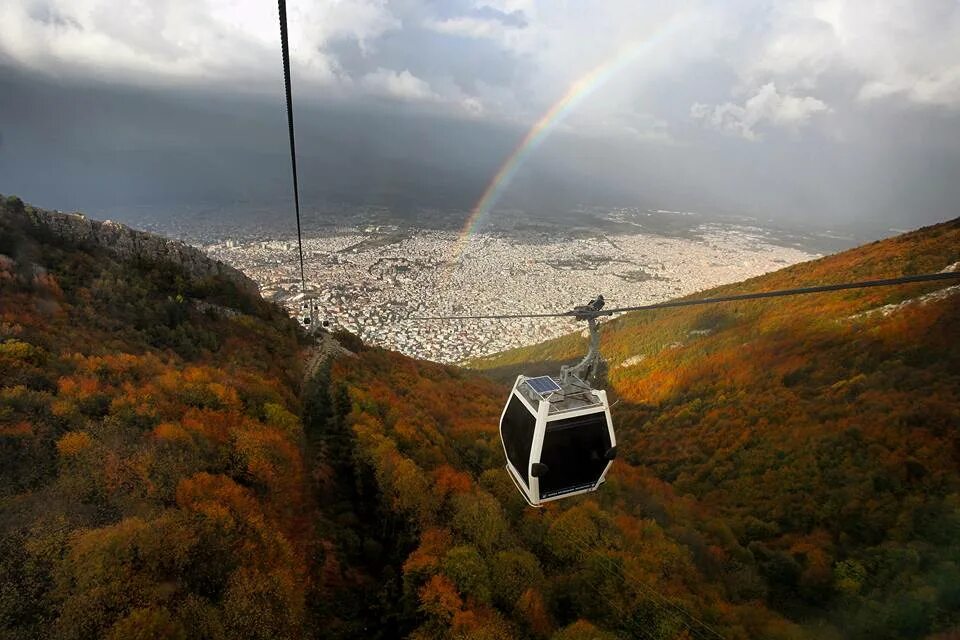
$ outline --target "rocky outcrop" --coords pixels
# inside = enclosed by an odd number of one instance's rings
[[[66,213],[27,208],[25,212],[33,224],[45,227],[60,237],[79,242],[89,242],[105,248],[125,258],[170,262],[180,267],[190,275],[200,278],[218,276],[233,282],[243,290],[254,295],[259,295],[259,288],[256,283],[236,268],[210,258],[200,250],[183,242],[166,238],[150,233],[136,230],[117,222],[92,220],[79,213]]]

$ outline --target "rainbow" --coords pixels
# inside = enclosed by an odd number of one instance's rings
[[[510,184],[525,161],[575,108],[627,65],[664,38],[680,22],[674,18],[660,27],[652,36],[621,49],[572,83],[563,96],[550,107],[530,129],[502,164],[471,211],[455,243],[450,264],[452,269],[458,264],[471,236],[477,231],[495,204]]]

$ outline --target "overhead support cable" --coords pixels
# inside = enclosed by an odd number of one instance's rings
[[[678,300],[655,304],[630,307],[624,307],[601,311],[597,315],[609,315],[623,312],[711,304],[737,301],[811,294],[856,289],[900,285],[954,279],[960,279],[960,272],[943,272],[877,280],[845,283],[781,290],[743,294],[711,298],[688,300]]]
[[[538,318],[555,317],[574,317],[580,319],[587,319],[634,311],[644,311],[668,308],[704,305],[729,302],[801,295],[858,289],[960,279],[960,271],[913,275],[884,279],[760,292],[710,298],[673,300],[660,303],[591,311],[579,307],[575,310],[553,313],[530,313],[452,316],[433,316],[411,317],[410,320],[457,320]]]
[[[306,289],[302,240],[301,221],[299,193],[293,110],[289,51],[287,21],[286,4],[285,0],[278,0],[279,17],[286,104],[291,162],[293,182],[293,190],[296,219],[298,248],[301,284],[301,293],[305,297],[307,293]]]

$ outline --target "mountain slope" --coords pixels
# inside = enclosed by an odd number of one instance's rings
[[[103,232],[78,236],[48,222],[60,219],[12,200],[0,201],[0,628],[9,638],[552,638],[558,640],[629,638],[917,638],[957,628],[960,603],[958,396],[960,369],[955,290],[933,285],[764,302],[626,316],[606,324],[604,341],[622,455],[601,492],[528,509],[505,473],[496,425],[508,387],[477,372],[420,361],[364,345],[351,336],[321,336],[326,359],[302,366],[313,344],[280,309],[261,300],[234,275],[188,251],[182,259],[158,238]],[[960,226],[956,221],[718,290],[732,292],[938,270],[959,260]],[[527,359],[556,363],[576,356],[584,340],[576,335],[483,361],[503,379]]]
[[[602,350],[610,364],[609,385],[621,402],[615,410],[624,461],[648,470],[723,518],[764,579],[757,589],[770,605],[798,621],[825,616],[845,637],[916,637],[957,623],[960,603],[960,445],[960,287],[931,284],[631,314],[603,325]],[[956,220],[704,293],[704,297],[956,268],[960,255],[960,221]],[[521,362],[567,361],[583,348],[583,338],[572,336],[473,363],[508,378]]]
[[[170,259],[165,241],[144,235],[140,238],[163,255],[127,251],[101,236],[76,237],[48,223],[54,215],[29,208],[14,198],[0,201],[0,635],[6,638],[269,638],[301,636],[309,586],[313,519],[302,450],[298,400],[301,341],[294,321],[244,286],[242,278],[187,250],[188,261]]]
[[[745,554],[725,524],[706,515],[694,501],[676,496],[669,486],[625,464],[602,492],[589,497],[553,503],[542,509],[528,508],[504,471],[496,424],[507,389],[459,369],[418,361],[378,349],[368,349],[332,363],[320,402],[326,402],[328,419],[313,426],[330,450],[351,450],[359,500],[377,503],[382,523],[407,545],[395,561],[397,572],[383,590],[402,605],[396,615],[397,627],[412,638],[601,638],[624,637],[689,638],[721,635],[728,638],[800,637],[800,630],[763,606],[724,587],[711,563],[700,564],[695,549],[719,556]]]

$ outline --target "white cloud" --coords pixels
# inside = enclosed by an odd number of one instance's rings
[[[921,3],[904,0],[785,0],[766,7],[751,0],[742,6],[740,19],[719,54],[737,78],[730,91],[738,99],[711,105],[698,102],[692,105],[690,115],[711,127],[757,141],[764,127],[782,126],[796,130],[817,115],[831,110],[853,112],[867,104],[885,102],[960,110],[960,3],[955,0],[929,0]],[[749,22],[749,17],[763,17],[756,23]],[[842,131],[831,132],[836,137],[842,137]]]
[[[691,116],[718,130],[739,135],[749,140],[756,140],[761,137],[756,127],[767,124],[795,128],[803,124],[816,114],[829,111],[827,104],[812,96],[800,97],[779,92],[772,81],[761,87],[757,93],[748,99],[741,105],[730,102],[714,106],[698,103],[691,106]]]
[[[568,127],[579,132],[666,140],[669,127],[690,112],[711,126],[756,140],[766,126],[800,127],[829,106],[838,113],[882,102],[960,109],[960,2],[950,0],[734,0],[724,3],[695,0],[661,3],[614,0],[599,2],[558,2],[551,0],[477,0],[458,4],[422,0],[289,0],[293,69],[299,96],[363,99],[371,95],[440,105],[473,118],[511,120],[522,126],[535,122],[580,78],[624,50],[641,44],[643,51],[576,106]],[[276,4],[259,0],[0,0],[0,58],[26,70],[77,79],[94,78],[143,85],[211,84],[244,91],[276,91],[279,66]],[[672,105],[669,97],[651,107],[651,87],[665,79],[680,98]],[[423,29],[445,34],[443,52],[417,50],[424,42],[435,44],[436,36],[424,37]],[[667,122],[653,125],[631,119],[630,114]],[[376,57],[387,50],[396,59]]]
[[[619,111],[607,109],[595,116],[589,113],[575,114],[566,121],[563,128],[569,132],[579,132],[597,138],[614,138],[641,143],[673,144],[677,142],[670,131],[670,126],[667,121],[649,114],[626,109]]]
[[[954,68],[936,71],[919,77],[899,77],[870,81],[863,85],[858,93],[858,98],[864,102],[900,95],[916,103],[956,108],[960,108],[960,65]]]
[[[469,16],[462,16],[442,20],[432,19],[425,21],[424,26],[438,32],[472,38],[493,38],[500,37],[504,31],[512,28],[494,20],[485,19]]]
[[[14,0],[0,3],[0,22],[3,26],[0,54],[33,71],[65,76],[118,79],[132,84],[150,85],[201,82],[225,82],[253,90],[259,83],[275,87],[279,42],[276,5],[258,0],[136,0],[118,3],[107,0]],[[291,2],[288,6],[292,66],[296,74],[309,83],[327,85],[338,81],[337,61],[327,52],[327,45],[336,38],[353,38],[362,46],[400,24],[388,11],[384,0],[314,0],[310,2]]]
[[[399,72],[383,68],[379,68],[374,72],[367,74],[361,78],[360,85],[371,94],[407,101],[435,101],[440,98],[430,87],[428,83],[412,74],[408,69]]]
[[[899,97],[913,103],[960,109],[960,3],[955,0],[927,0],[920,2],[905,0],[788,0],[776,3],[760,42],[746,50],[740,72],[745,84],[754,86],[773,80],[796,86],[815,87],[831,74],[846,73],[859,85],[855,97],[864,102]]]
[[[461,100],[460,105],[465,113],[473,117],[479,117],[483,115],[485,111],[485,108],[482,102],[478,99],[474,97],[467,97]]]
[[[483,2],[470,12],[462,15],[440,17],[434,16],[428,17],[422,21],[421,26],[430,31],[465,39],[486,41],[503,50],[520,55],[530,52],[535,43],[539,40],[533,30],[527,30],[528,25],[525,15],[522,10],[502,11]]]

